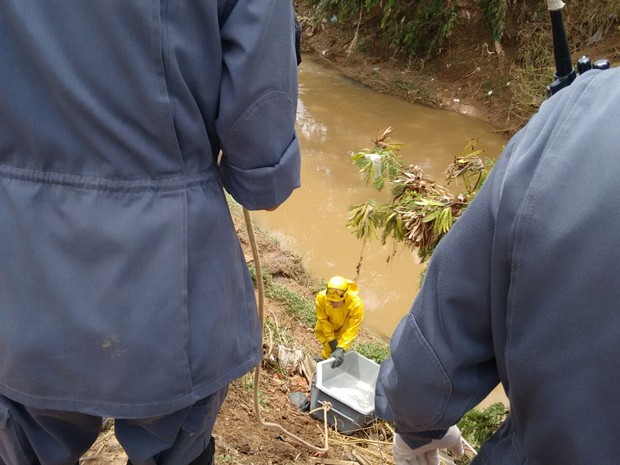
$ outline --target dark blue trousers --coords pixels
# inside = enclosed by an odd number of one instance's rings
[[[0,395],[0,465],[76,465],[79,459],[93,444],[101,431],[103,418],[75,412],[35,409],[17,403]],[[115,435],[133,465],[187,465],[202,453],[208,445],[217,415],[226,397],[227,387],[191,406],[164,416],[141,419],[115,419]]]

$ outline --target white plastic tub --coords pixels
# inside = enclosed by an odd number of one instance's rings
[[[328,423],[342,433],[347,434],[362,429],[374,420],[374,406],[375,384],[378,376],[379,368],[378,364],[353,351],[345,352],[343,365],[336,368],[330,367],[335,359],[328,359],[317,364],[316,381],[311,387],[311,410],[322,407],[325,402],[330,402],[332,406],[331,410],[327,413]],[[318,410],[312,414],[323,421],[323,410]]]

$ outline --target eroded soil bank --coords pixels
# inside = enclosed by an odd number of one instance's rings
[[[439,55],[423,60],[408,59],[394,55],[393,51],[373,40],[381,17],[360,17],[359,23],[337,18],[321,18],[307,0],[295,0],[295,8],[303,26],[302,50],[321,57],[327,65],[335,66],[345,75],[377,91],[391,94],[410,102],[460,112],[492,123],[503,135],[511,135],[526,123],[546,94],[546,86],[551,82],[554,64],[551,32],[547,27],[549,22],[545,9],[541,7],[539,23],[527,22],[521,13],[522,22],[508,20],[500,48],[496,47],[490,37],[480,2],[465,0],[458,0],[458,22]],[[620,58],[620,28],[615,21],[602,34],[599,30],[588,40],[577,40],[576,36],[588,36],[584,26],[595,21],[591,17],[588,21],[575,15],[566,14],[565,19],[571,47],[572,62],[576,63],[581,56],[586,55],[594,59],[606,58],[614,65]],[[515,67],[525,54],[540,54],[543,50],[548,53],[549,80],[537,83],[536,88],[523,88],[523,82],[516,78]],[[592,17],[604,15],[602,3],[599,10],[588,12]],[[527,51],[519,49],[529,39],[533,50]],[[509,8],[518,9],[515,4]]]

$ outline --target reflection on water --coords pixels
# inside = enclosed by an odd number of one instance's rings
[[[506,142],[502,137],[492,132],[493,128],[483,122],[455,113],[416,106],[368,89],[344,78],[335,71],[305,57],[300,69],[300,91],[297,119],[297,127],[302,149],[302,187],[294,192],[290,199],[274,212],[254,212],[255,222],[278,238],[282,246],[302,256],[304,265],[317,277],[326,279],[337,274],[354,279],[363,244],[345,227],[348,206],[379,196],[375,190],[364,186],[360,175],[349,159],[352,152],[372,147],[371,137],[379,135],[388,126],[395,127],[392,140],[406,145],[401,152],[406,163],[420,165],[431,178],[443,183],[443,172],[454,156],[459,154],[472,137],[478,138],[486,156],[496,159]],[[375,242],[366,244],[358,281],[366,312],[364,325],[376,333],[387,337],[392,333],[397,323],[408,310],[418,289],[418,276],[422,269],[415,254],[406,249],[394,251]]]

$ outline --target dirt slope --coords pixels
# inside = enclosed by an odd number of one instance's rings
[[[426,60],[411,60],[395,57],[392,52],[371,39],[377,30],[380,17],[362,17],[359,23],[332,18],[333,22],[319,16],[307,0],[295,0],[295,7],[303,27],[302,51],[322,57],[327,65],[335,66],[345,75],[377,91],[391,94],[411,102],[460,112],[490,122],[504,135],[511,135],[523,125],[529,117],[521,107],[528,104],[518,100],[515,95],[532,93],[544,97],[547,82],[541,83],[538,88],[522,90],[512,71],[520,51],[519,38],[535,33],[528,29],[539,29],[549,23],[545,9],[541,11],[541,20],[537,23],[507,21],[504,38],[498,48],[491,40],[479,1],[471,0],[458,0],[458,24],[449,37],[440,55]],[[606,58],[614,65],[620,60],[620,27],[617,22],[593,43],[572,49],[572,63],[585,54],[593,59]],[[549,54],[549,73],[553,70],[551,31],[547,30],[537,36]],[[567,30],[571,16],[565,15]],[[528,112],[533,112],[537,106],[532,105]],[[541,53],[537,50],[530,53]]]

